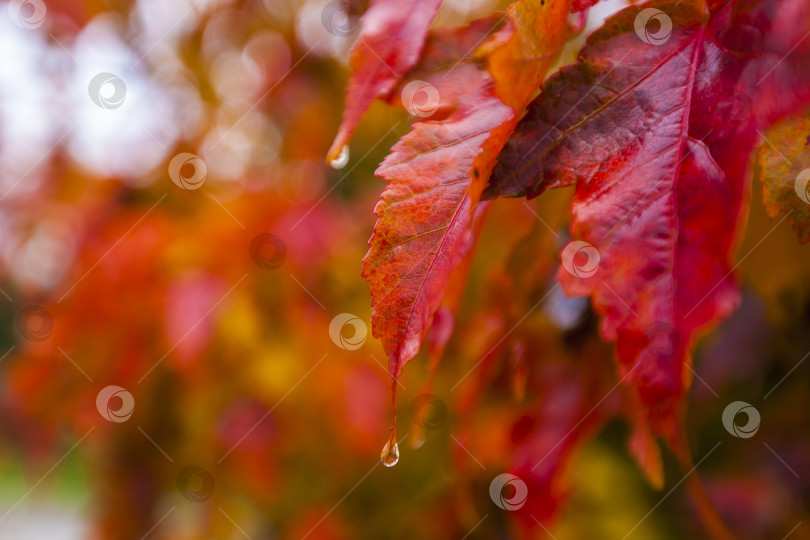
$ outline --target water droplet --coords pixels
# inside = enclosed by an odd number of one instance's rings
[[[392,433],[381,452],[381,462],[387,467],[392,467],[398,463],[399,457],[399,450],[397,442],[395,438],[395,433]]]
[[[347,164],[349,160],[350,154],[349,147],[348,145],[344,145],[341,150],[340,154],[334,159],[330,163],[330,165],[333,169],[338,170],[344,168]]]
[[[382,463],[387,467],[392,467],[397,464],[399,457],[399,450],[397,441],[396,414],[396,379],[392,377],[391,389],[392,405],[392,421],[389,438],[382,450],[380,455]]]

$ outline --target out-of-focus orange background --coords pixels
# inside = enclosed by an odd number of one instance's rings
[[[521,430],[530,429],[564,440],[555,420],[574,414],[582,388],[609,388],[616,383],[611,347],[598,339],[598,324],[585,302],[553,292],[502,346],[505,321],[518,317],[553,286],[559,244],[567,233],[569,191],[550,193],[538,203],[495,201],[480,236],[466,293],[429,402],[418,398],[428,370],[424,353],[407,367],[397,389],[399,437],[423,423],[425,443],[417,449],[402,441],[400,463],[389,469],[379,463],[392,415],[387,359],[371,333],[369,291],[359,272],[382,183],[372,172],[407,126],[406,114],[376,104],[359,128],[344,169],[331,169],[323,160],[340,120],[350,47],[364,2],[343,10],[324,0],[33,0],[0,3],[0,428],[0,539],[485,539],[514,537],[515,524],[488,494],[492,478],[508,470]],[[739,267],[746,293],[740,311],[700,344],[689,419],[696,459],[723,442],[698,471],[725,519],[746,538],[810,538],[805,522],[810,470],[808,367],[799,363],[810,347],[810,251],[783,225],[763,244],[756,243],[771,229],[754,184],[752,217],[739,253],[751,253]],[[542,495],[555,518],[538,539],[676,539],[703,534],[674,464],[667,461],[664,491],[651,489],[627,451],[628,419],[610,416],[613,398],[600,405],[608,418],[559,462],[558,477]],[[720,422],[721,412],[734,399],[755,403],[763,418],[760,432],[752,439],[732,438]],[[488,0],[445,0],[435,25],[461,24],[505,6]],[[591,27],[621,4],[609,1],[591,14]],[[572,62],[582,36],[562,56]]]

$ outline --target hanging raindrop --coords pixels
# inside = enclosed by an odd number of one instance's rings
[[[344,145],[341,150],[340,154],[334,159],[330,161],[330,165],[333,169],[338,170],[344,168],[347,164],[349,160],[350,154],[349,147],[348,145]]]
[[[396,432],[393,428],[388,440],[382,450],[381,455],[381,462],[387,467],[392,467],[397,464],[399,457],[399,450],[396,438]]]
[[[397,464],[399,457],[399,451],[397,438],[396,417],[396,379],[392,377],[391,391],[392,405],[392,423],[389,437],[385,445],[382,450],[380,455],[382,463],[387,467],[392,467]]]

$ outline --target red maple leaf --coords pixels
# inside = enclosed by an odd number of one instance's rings
[[[543,87],[501,155],[485,196],[536,196],[547,188],[575,184],[572,231],[577,240],[563,249],[560,278],[568,294],[589,295],[602,318],[602,335],[616,342],[622,379],[638,390],[654,430],[676,443],[682,396],[690,379],[689,348],[699,332],[728,315],[739,302],[733,271],[733,248],[745,210],[749,158],[757,138],[757,131],[810,98],[810,74],[801,68],[810,58],[801,44],[810,26],[806,0],[712,2],[682,1],[648,3],[624,9],[590,37],[579,62],[556,73]]]
[[[351,51],[352,76],[348,85],[343,120],[328,155],[329,160],[335,160],[348,142],[362,115],[374,100],[386,97],[405,73],[417,63],[428,32],[429,26],[442,0],[423,0],[404,2],[393,0],[375,0],[363,16],[361,32]]]
[[[548,3],[516,2],[504,16],[497,15],[460,28],[436,30],[428,39],[420,62],[392,93],[417,120],[409,133],[398,142],[375,173],[389,182],[375,210],[378,219],[363,266],[363,275],[370,281],[373,307],[372,322],[374,335],[382,339],[392,376],[398,376],[403,366],[417,353],[441,302],[452,270],[457,266],[470,246],[472,218],[497,155],[517,121],[516,111],[522,111],[568,34],[565,22],[569,7],[567,2]]]

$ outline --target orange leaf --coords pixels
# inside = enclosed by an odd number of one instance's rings
[[[798,234],[801,242],[810,242],[810,108],[802,113],[781,122],[765,132],[765,141],[759,153],[760,176],[763,183],[763,195],[768,214],[772,218],[783,212],[790,213],[788,219]]]

